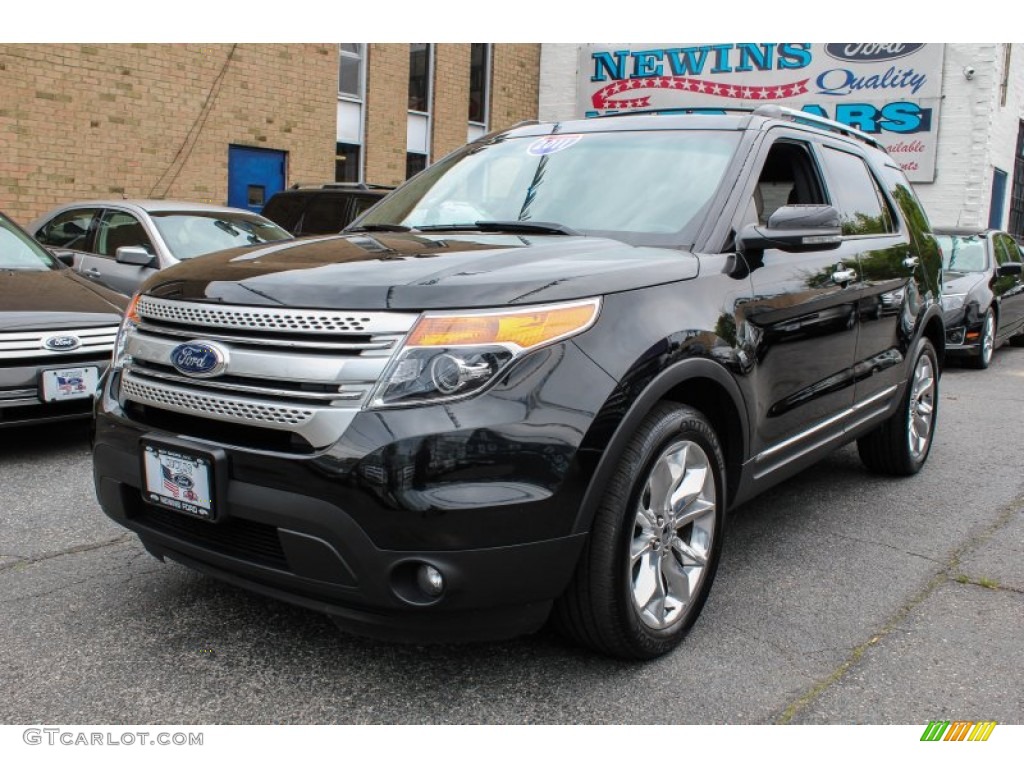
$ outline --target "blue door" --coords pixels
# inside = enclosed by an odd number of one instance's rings
[[[236,146],[231,145],[229,149],[228,205],[259,213],[270,196],[284,189],[285,175],[286,151]]]

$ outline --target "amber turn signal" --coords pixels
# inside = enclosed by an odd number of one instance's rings
[[[596,299],[571,304],[553,305],[499,313],[447,315],[426,315],[419,320],[407,339],[406,346],[447,347],[465,345],[508,344],[527,350],[581,332],[592,324],[598,312],[599,303]]]

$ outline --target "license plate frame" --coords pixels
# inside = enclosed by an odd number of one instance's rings
[[[223,518],[222,496],[226,488],[226,456],[222,450],[200,448],[185,443],[145,437],[139,440],[141,491],[144,501],[151,505],[181,513],[189,517],[213,523]]]
[[[71,401],[95,397],[99,384],[99,366],[69,366],[46,369],[40,372],[40,394],[43,402],[50,403]]]

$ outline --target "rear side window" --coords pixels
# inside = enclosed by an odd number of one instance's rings
[[[835,207],[839,210],[843,234],[852,236],[888,234],[895,231],[892,215],[882,193],[862,158],[855,155],[828,147],[822,147],[822,155],[830,180],[830,188]]]
[[[327,234],[339,232],[347,222],[345,216],[349,196],[324,194],[317,195],[306,210],[301,229],[303,234]]]
[[[302,194],[276,194],[270,199],[261,211],[261,215],[289,231],[294,233],[301,216],[303,207],[310,199],[308,195]]]

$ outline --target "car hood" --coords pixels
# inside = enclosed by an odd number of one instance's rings
[[[967,273],[945,270],[943,277],[943,295],[958,294],[966,294],[975,286],[986,281],[988,276],[984,273],[979,273],[973,272]]]
[[[128,299],[101,287],[92,285],[68,269],[34,272],[0,270],[0,331],[7,331],[100,326],[119,323]]]
[[[410,234],[372,233],[300,239],[259,248],[234,249],[189,260],[156,274],[143,287],[144,293],[170,298],[240,304],[319,308],[419,310],[423,309],[488,307],[569,300],[693,278],[698,274],[698,260],[692,254],[676,249],[637,247],[606,238],[551,235]]]

